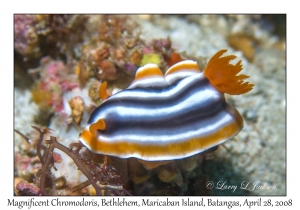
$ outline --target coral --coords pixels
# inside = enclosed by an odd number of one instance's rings
[[[46,106],[50,104],[52,99],[52,95],[51,91],[49,91],[41,89],[42,86],[41,83],[38,83],[34,85],[32,89],[32,98],[35,103],[40,105],[42,106]]]
[[[96,80],[94,80],[89,87],[89,97],[95,102],[99,100],[99,92],[100,82],[99,82]]]
[[[104,16],[99,24],[98,28],[98,32],[99,40],[102,41],[109,43],[111,43],[115,41],[116,39],[120,38],[123,33],[126,29],[125,30],[125,25],[127,17],[119,18],[116,17],[116,16],[106,15],[108,16]],[[130,32],[128,29],[127,32]]]
[[[117,77],[117,71],[115,65],[115,64],[108,60],[105,60],[101,62],[100,66],[100,70],[97,75],[97,77],[101,80],[105,79],[110,80],[115,80]]]
[[[92,48],[93,49],[88,49],[92,59],[93,65],[97,65],[100,66],[102,61],[109,58],[110,55],[109,46],[105,44],[100,43],[98,47],[96,49]]]
[[[137,66],[141,65],[141,61],[143,58],[143,54],[137,50],[133,50],[130,55],[129,62],[134,65]]]
[[[85,64],[81,61],[77,62],[77,63],[74,68],[74,71],[78,78],[80,85],[81,89],[82,87],[83,89],[88,81],[89,77],[89,73],[86,68]]]
[[[70,107],[72,112],[71,113],[72,120],[76,123],[79,124],[81,120],[84,109],[84,103],[81,97],[77,96],[75,97],[74,97],[68,101]]]
[[[39,37],[37,33],[36,28],[37,21],[35,16],[31,15],[24,15],[18,14],[20,15],[14,15],[14,46],[15,50],[26,58],[27,57],[36,57],[40,56]]]
[[[31,184],[24,180],[20,178],[15,178],[15,191],[16,195],[34,196],[38,196],[39,194],[39,188],[37,187],[33,184]]]
[[[83,89],[89,81],[93,77],[100,81],[104,80],[113,81],[122,76],[123,83],[122,86],[128,86],[137,69],[147,63],[152,62],[159,64],[164,71],[171,62],[173,50],[170,39],[159,39],[151,41],[148,45],[140,37],[139,25],[128,16],[112,15],[101,15],[99,20],[95,24],[95,28],[86,28],[85,23],[89,22],[90,16],[78,15],[32,15],[28,17],[33,28],[37,35],[39,41],[35,44],[49,50],[41,52],[64,61],[65,65],[70,75],[68,79],[54,71],[52,72],[46,65],[50,58],[42,59],[40,68],[30,70],[29,72],[36,77],[33,92],[33,97],[35,102],[43,106],[52,106],[55,111],[61,112],[63,108],[62,104],[60,100],[65,91],[72,90],[80,84],[80,88]],[[70,84],[69,80],[74,72],[78,80]],[[49,70],[49,74],[45,75],[40,74],[45,70]],[[58,62],[57,66],[51,69],[59,69],[61,66]],[[57,84],[51,84],[50,78]],[[97,33],[90,32],[96,29]],[[173,63],[179,60],[173,59]],[[48,80],[45,78],[49,76]],[[60,87],[62,91],[59,91]]]
[[[76,57],[78,56],[74,50],[83,43],[83,35],[85,31],[85,24],[88,18],[87,16],[81,15],[66,15],[54,14],[52,15],[14,15],[14,32],[15,36],[14,40],[15,46],[16,51],[25,57],[25,59],[33,58],[37,58],[47,53],[56,56],[67,56]]]
[[[143,42],[139,39],[138,34],[136,31],[137,26],[134,22],[130,21],[129,17],[125,16],[107,15],[102,15],[98,27],[98,35],[96,39],[96,43],[92,42],[83,49],[84,56],[82,59],[87,65],[89,70],[93,70],[96,76],[100,80],[116,80],[118,75],[117,72],[123,72],[127,74],[131,74],[133,68],[133,74],[140,63],[142,56],[140,52],[143,45]],[[128,69],[128,64],[132,68]]]
[[[32,88],[32,96],[33,100],[36,104],[40,105],[41,109],[44,109],[51,113],[55,112],[61,114],[65,114],[63,100],[63,95],[67,92],[79,87],[79,82],[77,78],[72,75],[69,67],[65,65],[62,61],[54,61],[49,58],[50,57],[46,57],[41,60],[41,67],[34,69],[30,69],[28,73],[35,74],[36,79],[34,80],[36,81]]]
[[[44,35],[46,35],[47,43],[53,44],[57,47],[63,52],[67,51],[71,52],[75,46],[83,41],[83,33],[85,30],[85,24],[88,18],[87,16],[81,15],[67,15],[56,14],[50,15],[45,16],[44,20],[46,25],[46,29],[43,32]]]
[[[160,53],[162,53],[164,55],[170,56],[172,51],[172,48],[171,41],[168,37],[167,39],[154,39],[152,43],[153,48],[155,52]]]
[[[139,37],[139,26],[127,16],[107,15],[102,15],[98,26],[98,36],[95,41],[88,44],[84,47],[82,60],[86,65],[88,70],[93,70],[95,76],[100,80],[107,80],[112,81],[117,79],[121,75],[125,77],[134,75],[138,68],[148,63],[154,63],[160,65],[164,72],[168,67],[168,63],[171,64],[175,63],[180,60],[178,54],[173,54],[174,51],[170,39],[157,39],[147,43]]]

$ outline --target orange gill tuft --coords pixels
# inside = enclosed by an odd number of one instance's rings
[[[204,70],[204,74],[210,81],[219,91],[233,95],[238,95],[243,94],[248,92],[252,89],[254,85],[244,81],[245,78],[246,80],[249,76],[243,74],[237,75],[243,68],[240,60],[236,65],[229,64],[230,61],[236,58],[235,54],[221,57],[227,50],[221,50],[215,54],[210,60],[207,65],[206,69]]]

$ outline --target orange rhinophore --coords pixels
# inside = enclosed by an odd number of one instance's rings
[[[109,96],[106,91],[107,83],[106,81],[104,82],[100,85],[99,91],[99,95],[102,101],[103,101],[109,97]]]

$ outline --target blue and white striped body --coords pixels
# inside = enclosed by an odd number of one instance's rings
[[[230,64],[230,60],[235,59],[233,55],[220,57],[227,50],[221,50],[212,57],[202,74],[195,61],[183,61],[173,66],[163,75],[156,65],[148,64],[137,71],[135,79],[128,88],[108,98],[106,92],[100,87],[100,97],[105,101],[94,110],[86,127],[81,134],[80,141],[93,152],[125,158],[134,157],[148,161],[160,161],[178,159],[192,156],[222,143],[238,134],[243,127],[243,119],[237,110],[225,102],[224,93],[236,95],[245,93],[251,90],[254,85],[244,81],[248,76],[243,74],[237,75],[242,69],[240,61],[235,65]]]
[[[81,142],[87,146],[93,152],[125,158],[134,157],[144,160],[151,161],[156,161],[178,159],[194,155],[222,143],[227,140],[232,138],[239,133],[243,126],[243,119],[237,110],[225,102],[224,93],[220,92],[199,70],[193,72],[189,70],[195,66],[195,62],[190,61],[186,61],[169,74],[169,80],[161,81],[157,86],[153,83],[147,84],[146,87],[139,85],[140,80],[135,80],[137,85],[132,85],[130,89],[126,89],[108,98],[98,107],[93,112],[84,131],[82,133],[80,138]],[[95,127],[100,122],[106,126],[100,126],[96,133],[91,129],[91,125]],[[146,77],[143,75],[143,79],[151,78],[151,74]],[[156,76],[152,78],[158,78],[161,80],[162,76]],[[146,66],[143,70],[148,71]]]

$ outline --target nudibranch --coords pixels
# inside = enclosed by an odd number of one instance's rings
[[[196,62],[189,60],[182,61],[169,68],[164,75],[156,65],[148,64],[138,69],[134,80],[128,88],[110,97],[106,92],[106,82],[102,83],[98,93],[104,102],[93,111],[87,125],[80,135],[80,141],[93,152],[97,153],[125,158],[134,157],[146,161],[164,161],[184,158],[197,154],[231,139],[238,134],[243,127],[243,119],[237,109],[225,102],[224,93],[235,95],[243,94],[251,90],[254,85],[244,81],[249,76],[241,74],[237,75],[242,69],[241,60],[234,65],[229,62],[237,57],[232,55],[220,57],[228,50],[220,50],[210,60],[202,73]]]

